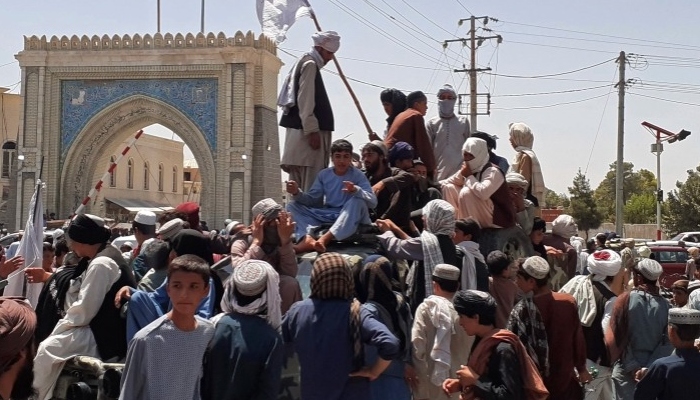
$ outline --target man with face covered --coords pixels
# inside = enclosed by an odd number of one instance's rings
[[[456,92],[451,85],[446,84],[437,92],[438,102],[438,115],[430,119],[426,124],[426,130],[429,138],[432,144],[437,169],[435,179],[440,180],[446,179],[458,172],[462,160],[461,147],[470,135],[470,131],[469,122],[465,116],[458,116],[454,114],[454,109],[457,98]]]
[[[458,219],[470,217],[477,221],[482,228],[509,228],[515,226],[515,208],[502,171],[496,166],[490,163],[487,145],[483,139],[469,138],[465,142],[462,148],[463,162],[461,169],[447,179],[440,181],[444,199],[455,207]]]
[[[33,382],[33,360],[35,352],[34,333],[37,321],[34,311],[25,299],[18,297],[0,297],[0,399],[26,400],[34,396],[35,392],[32,386]]]
[[[291,215],[284,211],[283,207],[270,198],[259,201],[252,207],[253,222],[250,235],[241,237],[233,242],[231,247],[232,265],[233,270],[240,264],[247,260],[261,260],[270,264],[279,274],[279,287],[281,299],[282,313],[286,312],[293,303],[302,299],[300,286],[296,278],[298,267],[293,246],[294,225]]]
[[[365,173],[378,200],[377,205],[374,209],[374,219],[390,219],[405,232],[409,230],[410,213],[412,209],[411,195],[415,180],[412,174],[398,168],[390,168],[387,158],[388,154],[383,141],[375,140],[365,145],[362,150],[362,159],[365,169]]]

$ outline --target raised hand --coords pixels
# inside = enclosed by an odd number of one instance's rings
[[[342,190],[343,192],[350,193],[350,194],[355,193],[357,189],[354,183],[349,181],[343,181],[344,188]]]
[[[293,221],[292,217],[288,212],[283,211],[279,213],[277,224],[277,231],[280,238],[281,245],[285,245],[291,242],[294,232],[295,228],[295,224]]]
[[[299,188],[298,183],[292,180],[286,182],[286,189],[287,193],[289,193],[293,195],[295,195],[299,193]]]

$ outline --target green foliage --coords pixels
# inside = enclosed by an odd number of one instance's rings
[[[591,190],[589,180],[581,173],[580,168],[573,181],[573,186],[568,188],[568,190],[571,196],[570,201],[570,214],[577,222],[579,229],[586,232],[586,237],[588,237],[588,231],[592,229],[597,229],[602,224],[602,216],[596,204],[594,197],[594,192]]]
[[[567,210],[570,205],[570,201],[566,194],[561,193],[557,193],[549,189],[546,189],[545,198],[546,208],[555,208],[562,207]]]
[[[637,224],[646,224],[655,223],[656,219],[656,195],[653,193],[644,193],[640,194],[633,194],[625,205],[624,208],[624,217],[626,223]]]
[[[700,225],[700,165],[694,170],[688,170],[688,176],[686,182],[676,182],[676,188],[669,193],[662,216],[663,223],[665,230],[671,234],[675,234],[686,231],[696,231]]]
[[[656,187],[656,180],[655,176],[651,171],[644,169],[635,172],[633,163],[625,162],[623,165],[623,200],[625,205],[631,200],[634,195],[639,195],[648,194],[655,195]],[[596,189],[594,194],[594,198],[605,221],[615,222],[616,186],[616,162],[609,165],[609,170],[603,180]],[[627,223],[632,221],[625,217]],[[656,215],[655,212],[650,215]]]

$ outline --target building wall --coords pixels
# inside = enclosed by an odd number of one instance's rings
[[[202,188],[201,175],[196,160],[193,159],[185,160],[183,167],[182,184],[183,202],[193,202],[200,203],[200,196]]]
[[[19,127],[21,115],[21,95],[8,93],[6,88],[0,88],[0,146],[4,146],[12,142],[18,147],[17,141],[19,132]],[[17,149],[4,151],[0,152],[0,224],[4,224],[8,222],[7,215],[8,204],[14,201],[11,187],[14,180],[14,173],[18,167],[17,154]]]
[[[113,207],[108,208],[106,199],[132,199],[145,200],[165,206],[175,207],[182,202],[183,197],[182,184],[183,158],[183,143],[174,140],[143,134],[125,156],[118,163],[115,172],[115,187],[111,186],[109,179],[105,183],[97,198],[100,215],[119,220],[112,213]],[[118,156],[128,143],[124,142],[116,144],[100,158],[93,179],[94,183],[98,181],[107,170],[111,162],[110,158]],[[128,188],[128,166],[130,159],[133,164],[133,188]],[[163,190],[159,190],[159,167],[162,163],[163,167]],[[148,183],[148,190],[144,184],[146,179],[145,168],[147,162],[149,166]],[[173,191],[173,167],[176,168],[176,181],[175,191]]]

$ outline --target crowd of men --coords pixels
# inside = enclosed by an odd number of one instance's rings
[[[278,99],[283,111],[280,125],[288,129],[281,167],[289,174],[287,208],[270,198],[253,204],[248,222],[226,220],[221,230],[202,229],[198,204],[184,203],[161,216],[142,211],[133,218],[134,248],[124,253],[110,244],[111,234],[102,217],[88,214],[77,215],[46,249],[47,263],[38,271],[26,271],[27,285],[42,285],[37,300],[0,296],[0,399],[53,398],[64,366],[75,356],[90,356],[108,362],[124,362],[119,399],[277,399],[284,365],[294,353],[299,363],[302,400],[378,399],[693,399],[700,393],[700,380],[692,378],[700,363],[695,341],[700,335],[700,290],[693,263],[687,280],[674,285],[672,302],[661,296],[657,282],[663,271],[661,265],[630,243],[619,253],[606,247],[605,240],[588,244],[579,237],[574,219],[564,214],[553,222],[551,235],[539,213],[544,204],[544,181],[531,129],[523,123],[510,124],[508,137],[517,154],[511,163],[496,154],[496,136],[470,131],[467,120],[454,114],[456,92],[447,84],[437,92],[438,115],[426,122],[427,95],[387,89],[379,95],[388,117],[384,139],[374,133],[357,158],[348,140],[331,140],[334,128],[332,109],[320,71],[339,49],[340,37],[333,31],[314,34],[314,47],[292,67]],[[533,254],[518,255],[480,246],[480,238],[486,234],[524,237]],[[304,300],[298,279],[300,257],[315,253],[310,279],[310,295]],[[369,236],[376,250],[359,258],[341,253]],[[21,268],[23,260],[0,258],[0,279]]]

